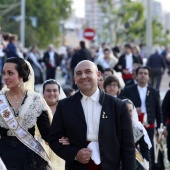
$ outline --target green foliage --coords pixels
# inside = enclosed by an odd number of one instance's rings
[[[103,28],[104,28],[104,32],[100,37],[102,36],[104,41],[106,41],[112,44],[121,44],[127,42],[132,42],[140,44],[140,43],[145,44],[146,42],[146,19],[144,16],[144,10],[145,10],[143,6],[140,2],[132,2],[129,0],[123,0],[119,2],[120,7],[119,8],[115,8],[116,3],[115,5],[112,0],[98,0],[99,4],[100,2],[102,12],[104,13],[104,18],[108,21],[106,22],[102,22],[104,23]],[[164,30],[162,24],[155,19],[153,19],[152,24],[152,32],[153,44],[156,44],[165,45],[170,43],[170,30]]]
[[[144,15],[144,8],[142,4],[138,2],[130,2],[121,6],[120,9],[122,11],[124,11],[122,17],[121,15],[122,24],[125,25],[128,23],[129,25],[130,26],[126,28],[122,31],[126,34],[121,34],[118,36],[121,36],[123,40],[123,41],[130,42],[139,42],[140,37],[142,37],[141,35],[143,27]]]
[[[25,32],[26,46],[35,45],[35,44],[42,48],[46,47],[48,43],[52,43],[56,44],[58,39],[60,35],[60,21],[63,20],[67,19],[71,13],[71,8],[72,0],[26,0],[26,30]],[[3,31],[6,32],[16,33],[19,34],[19,25],[20,23],[15,21],[11,19],[11,16],[16,16],[20,15],[20,6],[18,6],[18,7],[12,10],[5,15],[1,20],[1,26]],[[28,17],[30,16],[37,17],[38,21],[38,27],[33,27],[31,22],[29,18]],[[9,4],[17,2],[19,0],[0,0],[0,4]],[[0,9],[0,13],[1,15],[1,11]]]
[[[104,14],[104,18],[107,18],[107,22],[104,22],[104,26],[103,27],[105,31],[104,32],[108,35],[104,38],[107,38],[107,41],[109,41],[109,43],[113,43],[115,44],[119,43],[123,43],[126,41],[138,39],[139,35],[137,35],[137,31],[136,31],[141,25],[144,18],[144,9],[143,5],[139,2],[132,2],[129,0],[120,1],[119,4],[120,7],[116,7],[117,3],[112,1],[113,0],[108,0],[102,1],[104,0],[98,0],[101,6],[101,9]]]

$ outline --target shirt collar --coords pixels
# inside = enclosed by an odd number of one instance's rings
[[[126,57],[132,57],[132,53],[128,54],[126,54]]]
[[[139,85],[137,86],[139,90],[147,90],[147,86],[149,85],[147,85],[143,87],[140,87]]]
[[[86,101],[88,97],[92,99],[92,100],[96,102],[99,101],[99,90],[98,87],[94,94],[90,96],[91,97],[84,95],[80,90],[80,92],[82,95],[82,101]]]

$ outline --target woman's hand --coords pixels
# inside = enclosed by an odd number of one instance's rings
[[[65,137],[63,137],[59,139],[59,143],[61,143],[63,145],[70,145],[69,139]]]

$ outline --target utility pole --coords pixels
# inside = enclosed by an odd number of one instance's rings
[[[20,29],[20,40],[23,47],[25,47],[25,0],[21,0],[21,14]]]
[[[147,7],[146,22],[146,41],[147,53],[147,57],[149,57],[150,53],[151,55],[152,49],[152,0],[147,0]]]

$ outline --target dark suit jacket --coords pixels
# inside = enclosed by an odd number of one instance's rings
[[[71,61],[71,68],[74,69],[78,63],[84,60],[91,60],[92,58],[90,53],[88,49],[84,48],[81,49],[74,54]]]
[[[16,57],[16,58],[20,57],[18,56],[16,47],[11,41],[7,46],[7,48],[3,50],[6,54],[7,58]]]
[[[135,148],[132,129],[131,119],[126,104],[120,100],[108,95],[100,90],[100,97],[99,102],[102,106],[98,138],[99,142],[99,146],[102,168],[102,170],[119,170],[119,164],[121,159],[123,167],[122,170],[135,170]],[[75,160],[78,151],[83,148],[87,147],[86,135],[87,131],[87,127],[81,101],[82,94],[78,91],[76,94],[68,98],[59,101],[56,112],[54,115],[49,138],[49,144],[51,148],[55,153],[66,161],[66,170],[86,170],[86,165],[82,164]],[[63,136],[69,137],[70,145],[64,146],[59,143],[59,139]],[[108,118],[102,118],[103,111]]]
[[[135,85],[134,79],[131,80],[130,80],[125,84],[125,88],[131,86],[131,85]]]
[[[163,100],[162,105],[162,110],[163,114],[164,124],[166,124],[167,120],[170,119],[170,90],[168,90]]]
[[[121,55],[117,64],[114,69],[119,72],[122,72],[123,69],[126,69],[126,57],[124,53],[123,55]],[[132,54],[133,60],[133,65],[135,63],[139,63],[139,61],[137,57],[133,55]]]
[[[155,122],[155,118],[157,122],[157,127],[160,127],[160,123],[162,123],[163,122],[161,109],[160,102],[160,97],[159,92],[155,89],[149,86],[147,87],[146,100],[146,107],[148,119],[148,123],[151,124],[152,124]],[[137,85],[133,85],[128,87],[127,87],[123,90],[122,95],[126,97],[132,101],[134,103],[135,107],[141,107],[141,101],[139,93],[137,87]]]
[[[50,69],[51,67],[50,61],[49,58],[50,60],[49,52],[48,51],[44,53],[44,55],[43,60],[48,70],[49,67]],[[60,64],[59,55],[55,52],[54,51],[54,56],[55,64],[54,62],[55,67],[59,66]]]

